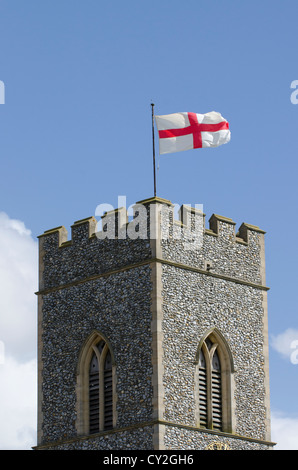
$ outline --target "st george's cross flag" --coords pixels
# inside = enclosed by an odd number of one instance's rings
[[[229,128],[229,123],[217,112],[213,111],[205,114],[200,114],[188,112],[184,112],[166,115],[155,116],[156,124],[159,136],[159,153],[162,154],[183,151],[191,149],[209,147],[215,147],[229,142],[231,136]]]

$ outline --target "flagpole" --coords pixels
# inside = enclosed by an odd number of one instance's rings
[[[154,183],[154,197],[156,197],[156,172],[155,155],[155,147],[154,130],[154,105],[155,104],[151,103],[152,111],[152,133],[153,151],[153,165]]]

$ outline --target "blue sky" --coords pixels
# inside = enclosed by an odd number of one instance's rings
[[[74,0],[0,0],[0,80],[5,84],[5,104],[0,105],[1,138],[0,143],[0,235],[2,241],[0,275],[2,282],[2,299],[0,323],[5,354],[0,374],[4,378],[9,364],[28,378],[28,367],[34,377],[36,304],[35,295],[27,299],[28,290],[36,291],[36,237],[51,227],[63,225],[69,230],[74,221],[94,214],[97,204],[108,203],[117,208],[118,195],[126,195],[128,205],[153,195],[151,113],[151,101],[155,103],[155,114],[166,114],[184,111],[202,113],[214,110],[219,112],[229,121],[232,137],[230,143],[216,149],[203,149],[158,156],[157,195],[179,204],[203,204],[207,221],[213,212],[232,218],[239,227],[243,221],[258,226],[266,231],[266,253],[269,314],[271,404],[273,418],[273,440],[278,440],[280,448],[298,448],[298,407],[297,403],[298,365],[291,361],[291,343],[298,338],[296,291],[296,265],[298,261],[296,239],[298,224],[296,217],[297,196],[298,106],[291,102],[291,82],[298,79],[296,53],[298,3],[294,0],[228,1],[174,0],[128,1]],[[22,422],[13,421],[8,439],[0,423],[0,448],[21,448],[35,445],[35,405],[32,391],[31,400],[20,402]],[[28,319],[24,344],[15,332],[23,327],[24,315]],[[18,276],[24,301],[16,302],[15,280]],[[5,420],[3,401],[10,388],[1,394],[0,417]]]

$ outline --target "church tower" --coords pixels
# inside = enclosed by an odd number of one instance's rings
[[[38,449],[135,450],[240,449],[271,449],[270,424],[267,313],[267,290],[265,278],[264,233],[260,228],[243,223],[236,233],[234,220],[213,214],[207,228],[202,210],[181,205],[179,216],[175,216],[175,207],[170,201],[155,197],[135,204],[133,218],[128,220],[126,208],[119,208],[104,214],[100,231],[94,216],[73,223],[71,239],[63,226],[47,231],[39,237],[38,350]]]

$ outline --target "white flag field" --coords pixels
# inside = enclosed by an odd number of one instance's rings
[[[201,114],[186,112],[155,116],[155,119],[159,137],[159,153],[163,154],[188,150],[197,148],[212,147],[216,147],[229,142],[231,137],[229,127],[229,123],[218,112],[212,111],[205,114]]]

